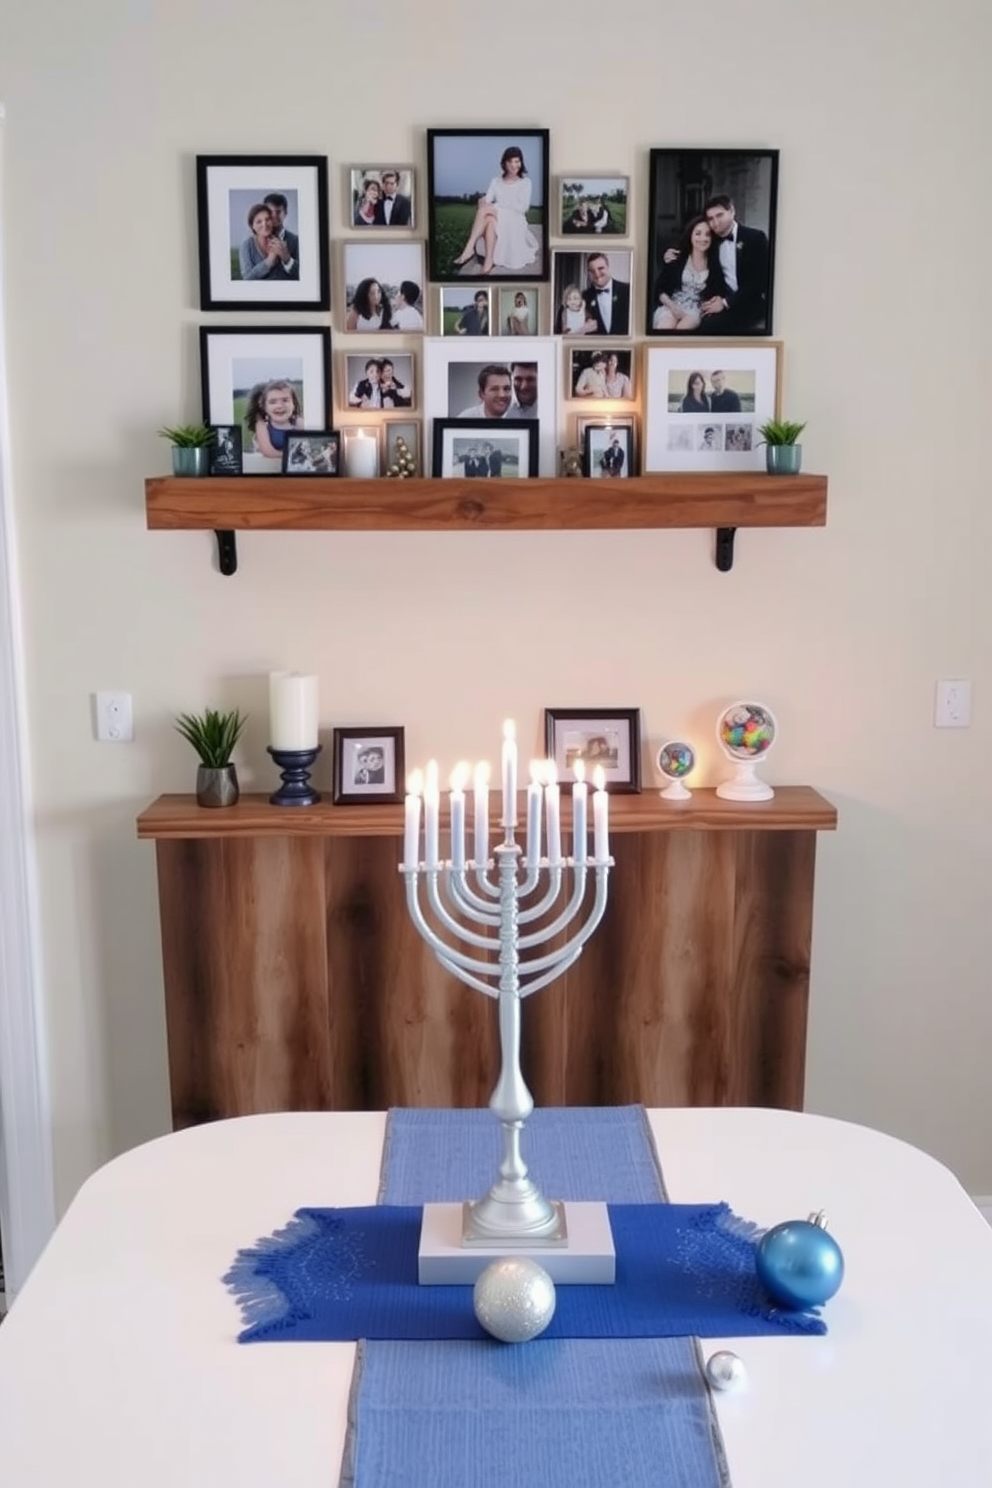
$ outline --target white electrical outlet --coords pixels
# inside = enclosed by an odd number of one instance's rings
[[[935,704],[934,723],[937,728],[965,728],[971,725],[971,691],[972,685],[970,679],[942,679],[937,682]]]
[[[96,739],[101,742],[133,742],[132,694],[121,692],[99,692],[94,695],[94,729]]]

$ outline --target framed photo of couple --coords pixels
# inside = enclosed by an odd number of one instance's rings
[[[522,279],[547,280],[549,257],[549,130],[531,128],[511,131],[503,129],[427,129],[428,194],[427,233],[430,246],[430,279],[438,284],[503,282]]]
[[[512,479],[536,476],[538,467],[538,426],[536,421],[527,419],[474,422],[458,419],[434,419],[433,477],[438,478],[487,478]]]
[[[223,156],[196,157],[200,308],[206,310],[325,310],[329,309],[327,159],[320,156]]]
[[[404,799],[404,751],[405,731],[402,726],[370,726],[366,728],[352,727],[336,727],[333,731],[333,801],[335,805],[400,802]]]
[[[350,226],[359,229],[412,229],[415,224],[415,178],[412,168],[392,165],[363,166],[355,164],[346,170],[350,205]]]
[[[646,291],[646,334],[650,336],[683,335],[712,335],[719,339],[770,335],[773,327],[773,297],[779,151],[771,150],[652,149],[649,153],[649,232]]]
[[[765,463],[758,430],[763,422],[781,416],[780,341],[733,342],[722,345],[714,341],[695,340],[681,344],[647,348],[645,471],[741,471],[762,469]]]

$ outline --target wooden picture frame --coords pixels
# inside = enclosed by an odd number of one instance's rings
[[[641,793],[640,731],[640,710],[636,708],[546,708],[545,713],[545,740],[547,757],[556,763],[558,784],[569,788],[574,779],[573,768],[576,759],[582,758],[586,768],[586,779],[592,784],[595,767],[602,764],[607,792],[620,794]]]
[[[411,230],[415,227],[417,206],[416,174],[412,167],[391,165],[373,166],[352,165],[346,168],[346,180],[349,229],[383,231]]]
[[[765,463],[759,428],[764,421],[780,417],[782,389],[780,342],[765,340],[720,343],[713,339],[703,339],[649,346],[646,352],[645,471],[735,472],[764,469]]]

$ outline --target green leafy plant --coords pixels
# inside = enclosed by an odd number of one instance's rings
[[[210,768],[223,768],[231,763],[231,755],[247,721],[247,715],[242,715],[238,709],[224,713],[209,708],[199,715],[183,713],[178,716],[175,722],[175,728],[193,747],[199,756],[202,764]]]
[[[214,430],[203,424],[190,424],[171,427],[165,426],[157,431],[160,436],[169,440],[176,448],[199,448],[208,446],[214,442]]]
[[[785,420],[770,420],[760,426],[758,431],[762,438],[762,442],[770,446],[795,445],[806,426],[806,423],[798,423]]]

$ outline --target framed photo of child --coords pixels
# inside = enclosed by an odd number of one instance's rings
[[[200,327],[200,342],[203,418],[206,424],[238,425],[242,432],[244,474],[280,474],[288,436],[300,429],[323,430],[329,427],[331,402],[330,333],[326,328],[257,327],[229,329]]]
[[[553,334],[567,336],[628,337],[631,333],[631,291],[632,251],[606,247],[586,251],[556,250],[553,256]]]

